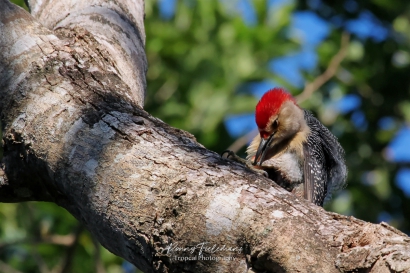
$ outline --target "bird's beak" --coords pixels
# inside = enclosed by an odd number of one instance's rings
[[[274,131],[267,139],[261,138],[261,141],[257,150],[253,164],[255,166],[259,161],[259,166],[261,166],[261,165],[264,160],[264,158],[268,149],[268,148],[273,140],[273,138],[275,134],[275,132]]]

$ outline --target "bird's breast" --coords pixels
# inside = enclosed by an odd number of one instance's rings
[[[303,179],[303,160],[297,152],[291,151],[286,151],[275,155],[266,160],[262,163],[262,167],[269,169],[272,168],[284,179],[292,183],[301,183]]]

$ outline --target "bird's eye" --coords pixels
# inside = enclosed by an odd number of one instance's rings
[[[272,128],[275,132],[277,130],[279,123],[277,119],[272,123]]]

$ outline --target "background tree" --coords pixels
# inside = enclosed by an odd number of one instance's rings
[[[252,112],[258,96],[275,84],[286,86],[294,95],[301,93],[305,80],[311,82],[326,70],[332,57],[339,51],[342,31],[347,30],[353,33],[349,44],[348,53],[336,75],[301,105],[310,109],[337,134],[346,152],[350,172],[348,188],[328,205],[327,209],[373,222],[387,221],[408,234],[410,229],[408,166],[408,148],[402,144],[409,132],[406,125],[410,117],[409,86],[409,5],[400,1],[371,1],[367,2],[343,1],[338,4],[317,1],[281,3],[281,1],[207,1],[173,1],[175,10],[165,2],[146,1],[147,54],[149,65],[146,110],[169,124],[193,133],[201,143],[211,150],[222,151],[246,130],[251,130]],[[1,261],[23,272],[44,272],[64,263],[71,264],[73,272],[94,272],[96,265],[110,272],[121,272],[121,260],[96,245],[87,232],[82,230],[70,215],[52,204],[28,203],[15,205],[5,204],[0,205],[0,255]],[[327,25],[320,38],[311,40],[313,33],[319,32],[323,25]],[[303,27],[309,20],[314,22],[310,29],[311,33],[303,33]]]

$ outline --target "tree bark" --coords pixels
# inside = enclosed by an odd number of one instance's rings
[[[0,167],[0,202],[19,202],[31,200],[53,202],[65,208],[84,224],[107,249],[131,262],[145,272],[410,272],[410,238],[387,224],[374,224],[328,212],[289,193],[267,179],[236,163],[223,159],[217,154],[204,148],[188,133],[171,127],[142,110],[145,87],[145,73],[147,66],[144,51],[143,1],[117,0],[104,2],[98,0],[66,1],[30,1],[31,15],[5,0],[0,0],[0,111],[3,133],[4,154]]]

